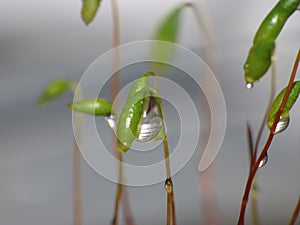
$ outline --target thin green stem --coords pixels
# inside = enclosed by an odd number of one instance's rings
[[[269,136],[263,149],[251,172],[249,175],[245,189],[241,205],[240,213],[238,223],[238,225],[244,225],[244,221],[246,206],[247,208],[248,199],[252,183],[255,175],[259,167],[260,162],[261,162],[267,153],[272,141],[275,134],[275,130],[278,122],[279,122],[281,114],[286,104],[289,95],[291,91],[296,74],[298,66],[300,59],[300,50],[298,50],[298,52],[294,65],[286,91],[281,103],[278,111],[275,117],[274,122],[271,128]]]

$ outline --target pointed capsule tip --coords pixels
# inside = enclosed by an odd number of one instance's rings
[[[84,24],[87,26],[89,26],[90,22],[84,20]]]
[[[73,103],[71,103],[67,105],[67,107],[69,110],[73,110]]]
[[[46,105],[47,101],[42,99],[40,99],[37,101],[37,105],[41,107],[45,105]]]

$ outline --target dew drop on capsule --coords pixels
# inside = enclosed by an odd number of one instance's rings
[[[139,134],[138,137],[137,141],[144,142],[150,141],[156,137],[161,129],[163,124],[163,122],[160,116],[159,115],[158,107],[153,97],[150,97],[149,108],[145,114],[143,115],[144,119],[142,126],[141,124],[141,129]]]
[[[115,131],[116,131],[117,121],[116,123],[116,118],[115,116],[111,114],[112,115],[106,116],[104,118],[105,120],[110,128],[111,128]]]
[[[151,141],[153,139],[158,135],[162,127],[163,123],[162,119],[159,116],[158,107],[156,103],[155,102],[154,98],[150,97],[149,109],[145,113],[143,116],[144,118],[143,124],[141,125],[141,129],[137,139],[136,140],[136,141],[143,142]],[[116,131],[117,124],[117,120],[115,116],[113,115],[108,115],[110,116],[105,116],[104,118],[107,123],[109,127]]]
[[[165,188],[167,193],[171,193],[173,189],[173,183],[171,178],[167,178],[165,182]]]
[[[264,166],[265,166],[268,161],[268,155],[266,154],[262,160],[261,160],[259,164],[259,168],[260,168]]]
[[[254,84],[249,82],[247,83],[246,84],[246,88],[248,89],[252,89],[254,85]]]
[[[277,134],[283,131],[288,127],[290,119],[289,115],[288,117],[286,117],[282,119],[280,119],[276,126],[275,130],[275,134]]]

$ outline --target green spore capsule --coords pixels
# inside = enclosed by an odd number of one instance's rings
[[[83,20],[86,24],[86,25],[90,24],[93,20],[94,19],[99,7],[101,0],[83,0],[83,3],[81,11],[81,15]]]
[[[297,9],[300,3],[300,0],[281,0],[275,5],[262,22],[259,27],[256,33],[253,41],[253,45],[250,49],[245,64],[244,63],[245,79],[246,83],[252,83],[259,80],[262,76],[263,77],[268,70],[272,62],[272,57],[274,50],[275,45],[275,41],[281,31],[287,20]]]
[[[294,82],[290,93],[284,108],[280,117],[280,119],[276,127],[275,132],[275,133],[279,133],[285,130],[287,127],[289,123],[289,113],[292,107],[296,101],[299,95],[300,89],[300,81],[295,81],[297,82]],[[285,87],[278,95],[273,102],[269,112],[267,121],[267,125],[270,130],[274,122],[277,113],[279,109],[284,96],[286,91]]]
[[[266,73],[270,66],[272,61],[271,60],[275,46],[275,42],[261,41],[253,45],[250,50],[245,64],[244,65],[245,79],[246,83],[248,83],[252,84],[256,81],[257,81]]]
[[[80,112],[92,115],[99,116],[103,116],[110,115],[112,112],[112,103],[104,99],[98,98],[95,99],[89,99],[73,103],[68,105],[68,108],[74,111]]]
[[[71,80],[65,79],[60,78],[52,81],[44,88],[40,97],[39,98],[38,103],[41,105],[43,105],[49,102],[58,98],[68,90],[70,89],[73,83]]]
[[[139,78],[134,84],[129,93],[128,98],[125,105],[122,110],[118,123],[117,130],[118,145],[121,151],[127,152],[131,146],[132,142],[136,139],[140,129],[142,128],[140,126],[143,114],[148,109],[149,101],[149,93],[148,74],[146,73]]]
[[[300,3],[300,0],[280,0],[268,14],[263,21],[259,27],[255,35],[254,40],[254,44],[262,40],[262,41],[267,40],[271,40],[275,41],[275,40],[281,31],[287,20],[297,9]]]

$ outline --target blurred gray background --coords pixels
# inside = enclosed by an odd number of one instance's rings
[[[23,224],[27,225],[72,225],[72,117],[65,105],[73,100],[71,93],[42,108],[37,106],[36,101],[43,87],[53,78],[64,77],[79,80],[86,68],[99,56],[111,48],[112,37],[111,8],[110,1],[103,1],[95,21],[87,28],[81,20],[80,15],[81,1],[39,0],[7,1],[1,0],[0,15],[0,103],[1,107],[0,116],[0,224],[11,225]],[[233,0],[219,1],[194,1],[210,18],[215,30],[219,53],[220,71],[218,75],[226,102],[227,112],[227,130],[222,147],[211,172],[215,188],[215,195],[217,207],[217,221],[221,224],[235,224],[238,217],[240,204],[248,172],[249,159],[247,150],[246,121],[250,122],[256,134],[268,98],[269,84],[269,76],[262,79],[251,92],[245,88],[242,66],[256,30],[261,20],[277,1],[271,0],[262,0],[244,1]],[[291,112],[291,124],[285,132],[277,136],[271,146],[268,164],[259,171],[258,179],[259,187],[258,205],[262,224],[287,224],[300,194],[300,151],[299,147],[300,107],[298,102]],[[182,1],[153,1],[121,0],[119,4],[121,23],[121,42],[125,43],[139,40],[150,39],[157,24],[165,13]],[[82,173],[84,212],[84,225],[109,224],[112,216],[116,185],[98,175],[83,161]],[[199,153],[195,153],[195,157],[174,177],[178,224],[204,224],[204,211],[200,196],[199,175],[198,171]],[[163,183],[146,187],[129,187],[129,195],[137,224],[165,224],[165,194]],[[297,11],[287,23],[277,41],[276,55],[277,61],[277,92],[286,85],[299,47],[300,15]],[[188,10],[184,10],[179,43],[191,49],[201,55],[202,44],[194,19]],[[248,206],[247,217],[247,224],[251,224],[250,211]],[[175,131],[169,136],[176,135]],[[266,138],[266,131],[262,143]]]

